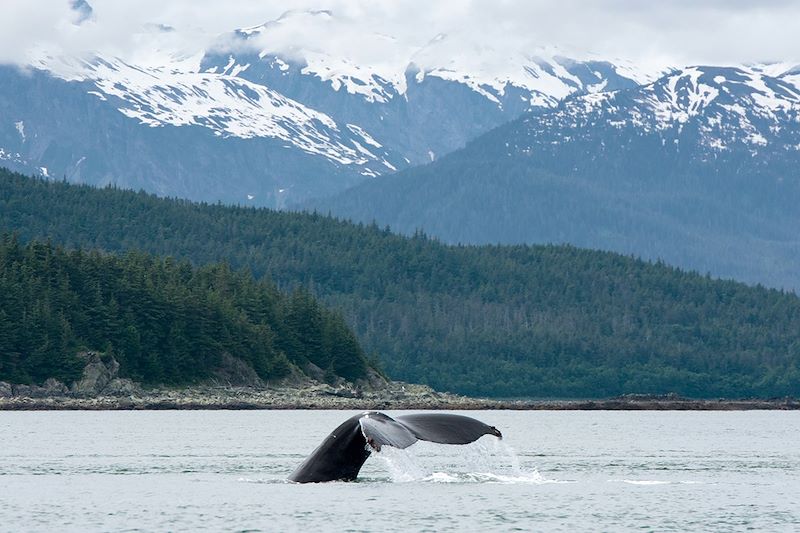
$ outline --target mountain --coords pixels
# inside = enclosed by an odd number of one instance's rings
[[[25,72],[12,67],[0,67],[0,157],[15,168],[36,170],[41,175],[100,185],[112,183],[166,195],[239,203],[280,205],[289,191],[298,199],[325,191],[333,193],[364,178],[392,168],[391,157],[367,134],[357,128],[336,124],[331,118],[266,88],[234,77],[139,68],[120,61],[95,60],[82,63],[82,78],[64,79],[41,70]]]
[[[753,68],[690,67],[668,74],[655,82],[632,89],[583,95],[568,99],[553,109],[532,113],[475,139],[463,149],[433,163],[360,185],[333,198],[305,205],[358,221],[376,221],[408,234],[418,229],[452,243],[565,243],[631,254],[725,277],[778,287],[800,288],[800,209],[800,90],[792,71],[775,78]]]
[[[437,158],[464,145],[470,139],[535,107],[552,106],[569,94],[635,86],[650,75],[624,62],[578,61],[557,56],[509,55],[483,48],[454,55],[460,43],[440,34],[424,46],[406,50],[386,35],[367,35],[366,40],[388,42],[394,62],[380,65],[315,48],[282,46],[278,52],[264,48],[279,31],[301,36],[308,24],[319,24],[345,39],[348,28],[331,12],[295,11],[257,27],[238,30],[219,38],[219,44],[203,53],[175,53],[158,45],[177,29],[152,24],[141,30],[141,41],[154,41],[152,55],[127,60],[100,52],[88,58],[54,56],[43,51],[29,59],[24,67],[0,66],[0,162],[17,170],[94,185],[115,184],[168,196],[281,208],[292,202],[335,194],[360,182]],[[91,10],[81,9],[76,24],[91,20]]]
[[[376,354],[390,377],[462,393],[498,396],[606,397],[623,393],[677,393],[695,397],[800,395],[800,299],[795,294],[724,281],[612,253],[577,249],[569,246],[447,246],[423,236],[403,237],[377,227],[351,224],[320,215],[192,203],[112,188],[99,189],[25,177],[0,170],[0,231],[16,231],[22,241],[45,238],[69,247],[96,248],[112,252],[139,250],[191,260],[196,266],[223,261],[258,278],[269,277],[284,291],[302,286],[345,316],[367,353]],[[233,291],[243,309],[251,309],[246,292]],[[162,299],[173,293],[156,287],[147,294]],[[215,280],[200,276],[196,281],[201,292]],[[64,276],[47,278],[58,288]]]
[[[285,34],[296,35],[300,28],[312,27],[317,34],[342,35],[349,31],[344,22],[329,11],[290,11],[277,19],[258,26],[238,30],[220,38],[219,50],[205,54],[200,69],[205,72],[228,74],[270,87],[343,123],[356,123],[382,143],[401,153],[410,165],[425,163],[460,147],[473,138],[534,108],[555,106],[559,101],[572,94],[634,87],[652,78],[654,73],[620,60],[617,64],[597,59],[577,60],[557,55],[551,50],[539,50],[528,53],[495,49],[485,44],[471,45],[456,36],[438,34],[422,47],[405,50],[390,36],[374,33],[358,36],[364,46],[379,50],[386,59],[378,64],[365,64],[317,47],[294,47],[288,52],[276,49],[275,41]]]

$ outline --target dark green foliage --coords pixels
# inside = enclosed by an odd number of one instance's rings
[[[341,317],[324,309],[306,292],[288,298],[267,282],[255,282],[249,274],[234,272],[224,265],[212,265],[194,268],[187,262],[159,259],[134,251],[119,257],[78,250],[69,252],[48,243],[33,242],[23,247],[15,238],[3,236],[0,247],[0,380],[37,384],[52,376],[68,382],[79,377],[83,366],[75,355],[84,348],[112,353],[119,361],[121,375],[148,383],[184,384],[210,377],[221,364],[223,352],[248,362],[263,379],[283,378],[290,370],[289,360],[301,367],[310,361],[350,380],[365,376],[366,361],[352,333],[343,324]]]
[[[167,200],[147,194],[38,181],[5,172],[0,179],[0,226],[15,230],[26,240],[47,236],[68,246],[98,247],[112,251],[136,249],[188,259],[197,264],[226,261],[233,267],[271,278],[287,290],[302,286],[342,312],[370,353],[378,352],[389,376],[465,393],[501,396],[563,396],[598,397],[630,392],[649,393],[675,392],[693,396],[765,396],[800,395],[800,300],[796,295],[707,277],[610,253],[582,250],[566,246],[445,246],[419,234],[407,239],[372,226],[354,225],[315,214],[296,214]],[[348,344],[327,345],[324,336],[298,328],[318,323],[309,295],[301,290],[289,297],[285,324],[294,334],[281,333],[274,346],[309,358],[321,345],[326,356],[314,363],[346,375],[351,371],[337,351]],[[343,322],[332,320],[323,330],[346,332]],[[305,313],[309,321],[298,321],[295,312]]]

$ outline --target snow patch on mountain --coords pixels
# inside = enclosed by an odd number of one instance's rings
[[[86,91],[104,101],[111,99],[121,113],[151,127],[172,126],[198,126],[210,129],[217,136],[247,138],[264,137],[278,139],[307,153],[321,156],[342,165],[387,167],[384,155],[363,146],[382,146],[362,129],[341,128],[331,117],[288,98],[266,87],[237,77],[247,67],[230,63],[223,73],[199,72],[180,63],[157,67],[143,67],[120,60],[97,57],[89,61],[58,58],[42,58],[40,66],[57,64],[58,68],[51,72],[69,81],[89,81],[95,90]],[[191,61],[191,65],[199,65],[199,57]],[[17,126],[18,131],[24,137],[22,126]]]
[[[527,118],[524,122],[542,139],[536,142],[551,142],[550,137],[565,129],[575,130],[575,135],[588,137],[602,124],[618,129],[633,128],[645,133],[671,133],[662,139],[662,144],[668,141],[678,143],[678,138],[689,126],[699,132],[698,144],[712,151],[725,151],[736,145],[742,145],[753,154],[768,146],[782,150],[795,149],[800,139],[800,89],[788,77],[775,78],[753,69],[728,67],[703,67],[695,66],[671,73],[650,84],[632,90],[589,94],[569,100],[563,106],[552,112]],[[530,145],[516,148],[529,154],[533,149]]]
[[[422,46],[410,47],[391,36],[375,33],[360,36],[374,56],[381,56],[381,61],[370,61],[336,54],[310,46],[302,46],[291,40],[291,46],[284,45],[288,36],[302,35],[305,27],[333,34],[349,31],[347,24],[328,11],[292,11],[261,25],[238,30],[220,39],[217,53],[230,54],[231,60],[221,71],[227,73],[250,66],[243,59],[241,63],[235,59],[239,53],[256,53],[261,61],[280,65],[281,70],[289,70],[287,61],[301,63],[302,73],[329,83],[333,90],[361,96],[367,101],[383,103],[406,94],[408,80],[406,74],[409,70],[416,73],[413,80],[422,84],[428,76],[462,84],[499,106],[507,90],[512,87],[525,91],[530,107],[552,107],[569,95],[578,92],[599,92],[608,86],[607,72],[591,71],[590,79],[583,79],[570,72],[570,68],[590,62],[603,62],[588,55],[582,60],[566,58],[563,51],[550,47],[524,52],[493,47],[462,35],[438,34]],[[631,81],[631,85],[651,82],[663,73],[665,69],[645,69],[620,59],[618,64],[607,64],[614,76]]]
[[[15,123],[14,121],[15,128],[20,136],[23,143],[24,142],[26,141],[25,129],[24,125],[24,121],[16,121]]]
[[[693,117],[700,117],[700,128],[705,137],[704,142],[708,147],[724,149],[729,142],[741,141],[754,146],[764,146],[773,141],[779,142],[782,137],[777,135],[780,124],[788,120],[797,121],[800,116],[800,92],[786,82],[765,75],[759,72],[741,68],[691,67],[642,89],[643,101],[653,107],[657,120],[654,126],[659,129],[670,128],[674,122],[684,123]]]
[[[399,72],[388,72],[378,69],[361,66],[345,58],[337,58],[323,52],[313,51],[307,51],[304,55],[305,65],[302,70],[303,74],[313,75],[324,81],[330,82],[332,87],[336,92],[343,88],[347,93],[360,95],[369,101],[386,102],[398,94],[403,94],[406,89],[405,77]]]
[[[660,128],[673,122],[685,123],[692,117],[699,115],[719,94],[719,88],[699,81],[704,72],[696,68],[689,68],[679,74],[668,76],[664,85],[657,87],[650,85],[643,89],[643,100],[652,107]],[[723,81],[725,77],[717,76],[713,79],[717,85]]]
[[[22,165],[26,165],[28,163],[23,156],[18,152],[0,147],[0,162],[13,163]]]
[[[282,71],[290,69],[286,60],[303,62],[302,74],[318,77],[322,82],[329,82],[333,90],[359,95],[371,102],[386,102],[405,91],[404,65],[391,61],[365,61],[333,53],[326,49],[315,46],[298,47],[296,41],[301,40],[309,28],[314,28],[313,34],[334,35],[345,35],[352,30],[346,22],[334,16],[330,10],[289,10],[276,19],[257,26],[239,29],[219,39],[216,52],[231,52],[232,59],[240,52],[256,52],[260,60],[277,63]],[[366,42],[364,48],[371,49],[373,57],[395,57],[394,50],[389,50],[396,46],[392,37],[376,33],[369,33],[361,36]],[[225,71],[232,74],[239,65],[227,65]]]
[[[508,87],[517,87],[530,92],[530,105],[551,107],[575,91],[586,88],[580,79],[572,74],[545,49],[534,55],[499,50],[485,44],[475,44],[465,47],[463,42],[441,33],[412,56],[411,63],[421,69],[422,75],[418,81],[427,76],[432,76],[466,85],[479,94],[498,104]]]

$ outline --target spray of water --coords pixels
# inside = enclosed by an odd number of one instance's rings
[[[459,446],[435,444],[421,441],[403,450],[386,446],[378,453],[373,454],[388,473],[392,482],[471,483],[519,483],[540,484],[554,481],[546,479],[535,469],[524,471],[521,467],[519,459],[513,448],[503,441],[492,437],[487,437],[471,444]]]

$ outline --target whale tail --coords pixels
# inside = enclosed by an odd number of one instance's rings
[[[405,415],[394,418],[379,412],[367,412],[350,418],[334,430],[290,476],[288,480],[301,483],[342,480],[353,481],[371,452],[370,448],[379,452],[384,445],[404,449],[420,440],[446,444],[469,444],[484,435],[491,435],[502,439],[502,434],[494,427],[467,416],[441,413],[432,413]]]

